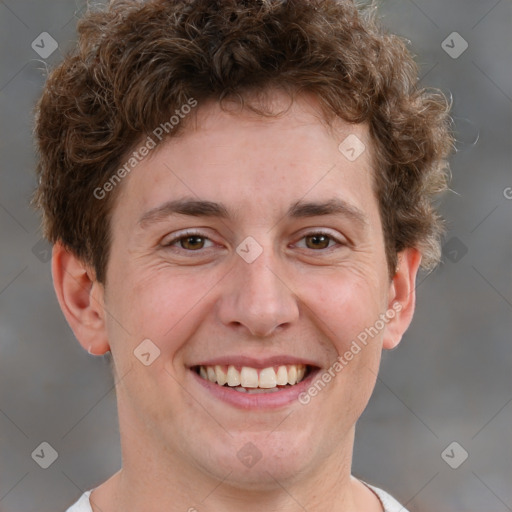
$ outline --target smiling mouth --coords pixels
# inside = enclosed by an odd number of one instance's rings
[[[312,367],[302,364],[292,364],[288,365],[282,365],[260,369],[245,366],[241,367],[237,367],[233,365],[198,366],[191,368],[202,378],[223,387],[227,387],[240,392],[249,394],[278,392],[284,389],[290,388],[302,381],[310,374]]]

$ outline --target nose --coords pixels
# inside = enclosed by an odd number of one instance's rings
[[[290,326],[299,316],[299,309],[296,297],[290,288],[282,268],[277,263],[273,256],[267,254],[265,250],[254,262],[248,263],[237,256],[235,267],[227,277],[227,282],[217,304],[220,321],[231,328],[244,329],[251,335],[255,337],[267,337],[276,331]]]

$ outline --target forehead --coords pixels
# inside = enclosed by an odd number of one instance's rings
[[[218,103],[210,102],[198,106],[191,119],[185,119],[184,129],[179,136],[165,140],[148,154],[123,181],[114,216],[120,211],[125,217],[157,207],[164,202],[186,196],[226,204],[239,213],[251,212],[260,216],[281,214],[300,200],[317,201],[336,196],[364,208],[368,206],[368,194],[372,194],[373,177],[371,147],[367,126],[363,125],[350,125],[340,120],[327,125],[313,99],[306,97],[290,102],[289,98],[276,94],[272,100],[272,109],[284,112],[276,117],[265,117],[249,111],[224,110]]]

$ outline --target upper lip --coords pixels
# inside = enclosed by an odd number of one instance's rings
[[[236,355],[232,356],[223,356],[198,362],[189,367],[206,366],[213,366],[217,365],[222,366],[249,367],[259,369],[284,365],[305,365],[315,367],[321,367],[318,363],[311,360],[310,359],[300,358],[288,355],[279,355],[263,358],[258,358],[247,356]]]

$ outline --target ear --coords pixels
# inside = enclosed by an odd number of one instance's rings
[[[415,307],[416,290],[415,286],[417,274],[421,260],[421,253],[416,249],[412,248],[408,248],[398,254],[398,263],[397,270],[391,282],[389,295],[388,310],[386,314],[390,319],[386,326],[383,341],[383,349],[393,349],[398,345],[404,333],[410,325],[413,315]]]
[[[105,319],[104,298],[104,286],[95,279],[94,272],[80,261],[77,257],[65,248],[61,243],[57,242],[53,247],[52,260],[52,272],[53,282],[59,304],[67,321],[81,345],[92,355],[102,355],[110,350],[108,342]]]

